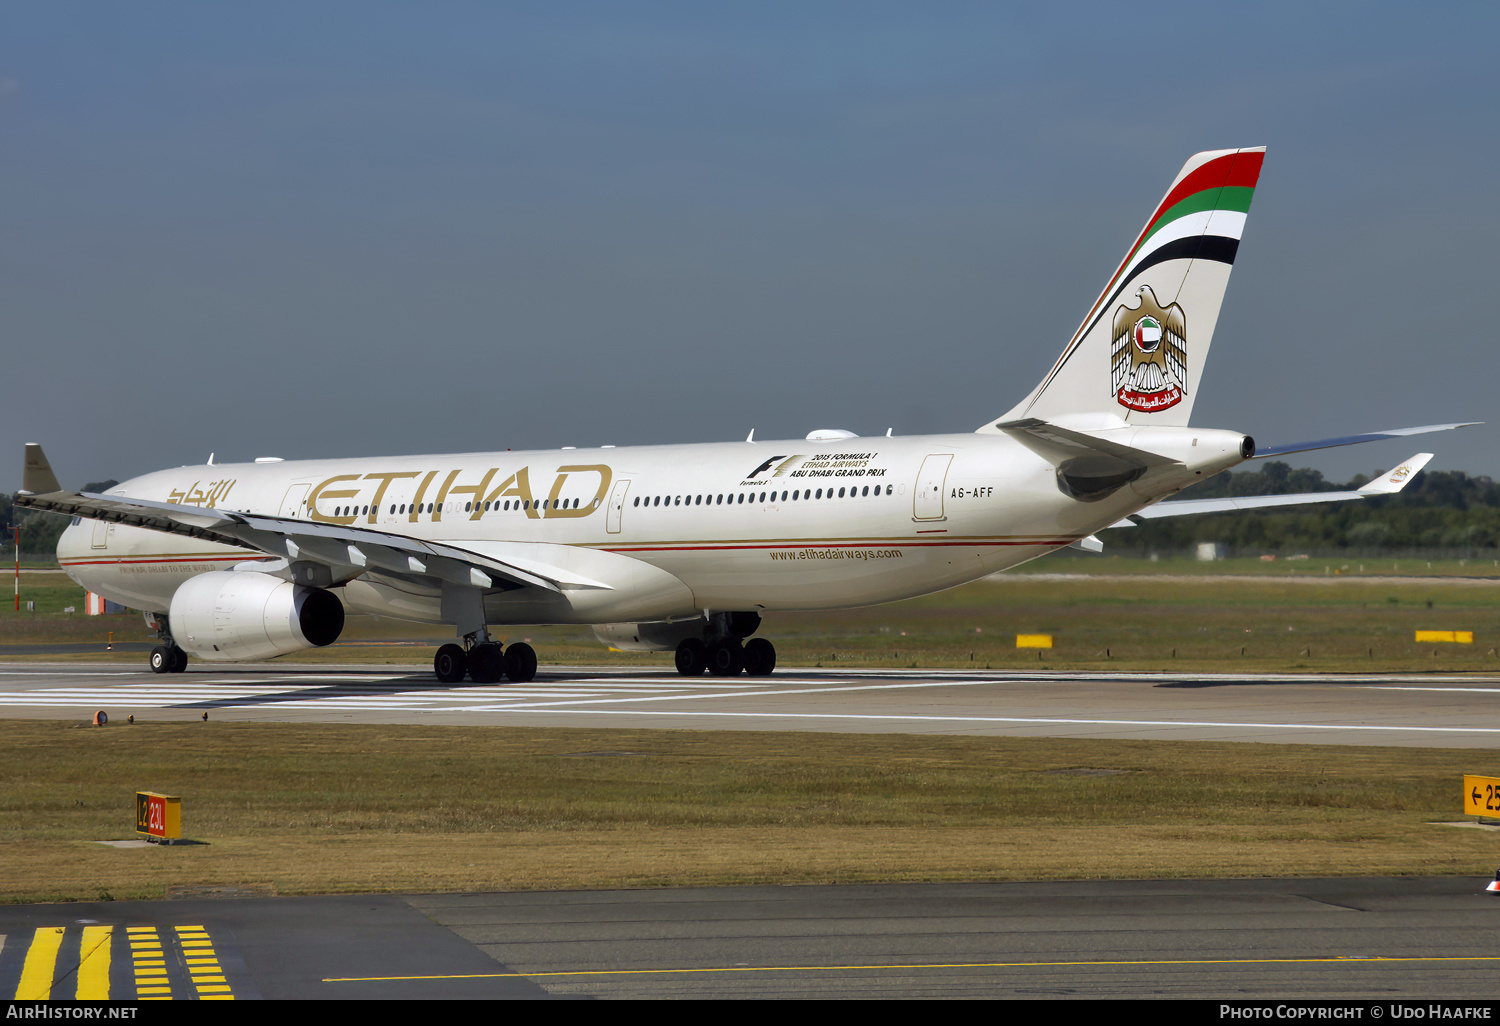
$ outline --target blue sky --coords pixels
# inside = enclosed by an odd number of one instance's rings
[[[1199,424],[1246,430],[1268,443],[1452,419],[1494,420],[1497,141],[1494,6],[1479,4],[933,4],[15,3],[0,12],[0,319],[11,356],[4,393],[18,486],[21,442],[42,441],[66,485],[218,457],[222,460],[422,452],[800,436],[822,426],[874,434],[969,430],[1010,408],[1044,374],[1185,157],[1200,149],[1267,144],[1267,159],[1193,416]],[[1437,467],[1500,474],[1494,425],[1430,439]],[[1414,446],[1392,441],[1313,460],[1335,477],[1392,465]]]

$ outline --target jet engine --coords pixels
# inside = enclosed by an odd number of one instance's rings
[[[674,651],[679,643],[688,638],[703,638],[707,623],[701,618],[673,622],[619,623],[593,625],[593,631],[597,639],[611,648],[623,651],[642,652]]]
[[[703,639],[728,635],[742,640],[757,632],[761,622],[761,616],[753,611],[715,613],[713,623],[702,617],[676,621],[597,624],[592,628],[597,640],[616,650],[639,652],[672,651],[683,641],[689,638]]]
[[[338,597],[326,590],[300,586],[260,572],[215,571],[195,576],[180,586],[171,600],[169,616],[174,643],[193,656],[208,661],[236,661],[264,659],[331,644],[338,638],[344,625],[344,608]]]

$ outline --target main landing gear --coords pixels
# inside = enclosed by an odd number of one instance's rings
[[[689,638],[681,642],[676,649],[675,662],[678,673],[683,676],[699,676],[705,672],[718,677],[731,677],[743,673],[749,676],[769,676],[776,666],[776,653],[773,644],[764,638],[753,638],[747,642],[741,640],[757,630],[761,620],[757,613],[715,613],[709,620],[707,639]]]
[[[444,683],[460,683],[467,675],[475,684],[492,684],[507,679],[514,683],[524,683],[533,680],[537,669],[537,656],[530,645],[520,642],[502,648],[501,644],[488,640],[486,633],[484,640],[475,641],[466,651],[463,646],[453,643],[443,645],[437,652],[434,659],[434,673]]]
[[[155,673],[180,673],[186,669],[188,658],[184,650],[174,645],[159,645],[152,649],[149,658],[151,670]]]
[[[174,643],[170,633],[168,620],[165,614],[148,614],[146,620],[148,627],[156,632],[158,640],[163,642],[152,649],[149,658],[149,664],[153,673],[180,673],[186,669],[188,661],[187,653]]]

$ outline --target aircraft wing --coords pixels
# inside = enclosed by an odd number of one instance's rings
[[[22,490],[14,496],[13,505],[130,525],[245,548],[249,559],[272,557],[283,562],[254,567],[309,586],[326,587],[375,571],[485,588],[508,589],[530,586],[556,592],[567,589],[612,589],[610,585],[567,568],[549,550],[566,546],[513,542],[483,542],[483,551],[364,528],[62,490],[39,445],[27,444]]]
[[[1482,424],[1484,422],[1463,422],[1393,429],[1312,441],[1306,441],[1266,447],[1257,447],[1251,459],[1258,459],[1379,440],[1449,430]]]
[[[1356,490],[1349,490],[1264,496],[1231,497],[1197,500],[1166,501],[1149,506],[1110,526],[1115,527],[1134,526],[1143,520],[1218,512],[1362,499],[1398,493],[1434,455],[1430,453],[1419,453],[1387,473]]]

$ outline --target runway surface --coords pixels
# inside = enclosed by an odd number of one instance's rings
[[[0,718],[86,719],[103,710],[113,721],[195,719],[206,713],[215,718],[279,721],[916,733],[1480,748],[1500,747],[1500,678],[1453,675],[1206,675],[788,669],[768,678],[683,678],[668,670],[545,667],[528,685],[447,686],[427,672],[404,667],[250,666],[153,676],[138,664],[0,664]]]
[[[1301,999],[1491,1001],[1500,960],[1500,899],[1482,893],[1483,880],[1397,879],[948,884],[238,899],[0,907],[0,998],[218,999],[669,998],[1191,998],[1236,1001]]]

